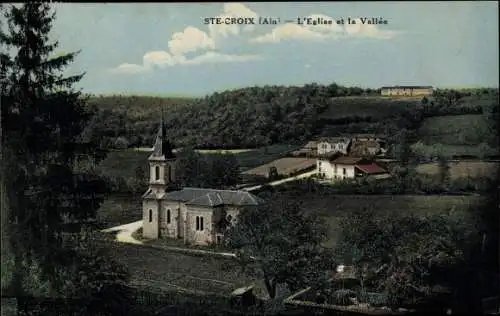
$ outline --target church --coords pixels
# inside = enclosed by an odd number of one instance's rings
[[[221,243],[225,231],[229,226],[235,224],[239,212],[247,208],[255,208],[264,201],[247,191],[237,190],[224,190],[201,188],[180,187],[176,179],[177,158],[173,151],[173,147],[166,136],[166,128],[162,117],[159,129],[151,155],[148,159],[149,167],[149,187],[142,197],[143,227],[143,236],[150,239],[169,238],[182,239],[186,244],[207,245]]]

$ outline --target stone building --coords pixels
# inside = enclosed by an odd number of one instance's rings
[[[433,86],[392,86],[390,87],[381,87],[381,95],[384,96],[431,96],[433,93]]]
[[[181,188],[176,179],[177,157],[173,152],[173,148],[166,136],[166,128],[162,119],[152,153],[148,159],[149,165],[149,187],[142,197],[143,227],[143,236],[150,239],[167,238],[183,239],[185,243],[204,245],[212,244],[221,242],[225,231],[230,225],[235,223],[239,212],[247,208],[257,207],[263,200],[247,191],[220,190],[207,188]]]

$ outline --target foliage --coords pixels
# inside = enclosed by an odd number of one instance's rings
[[[86,131],[87,139],[101,139],[101,146],[113,146],[114,140],[120,136],[126,138],[131,146],[149,146],[152,142],[158,113],[161,107],[166,107],[168,112],[168,137],[181,146],[193,146],[199,148],[251,148],[285,142],[302,142],[319,133],[326,124],[330,124],[328,113],[322,121],[319,116],[328,109],[336,113],[347,111],[343,118],[354,122],[359,111],[351,109],[353,105],[331,99],[334,97],[374,95],[376,91],[345,87],[333,83],[329,85],[308,84],[302,87],[266,86],[240,89],[213,94],[200,99],[184,99],[143,97],[129,96],[91,97],[89,107],[101,109],[93,119]],[[368,108],[375,114],[381,102],[361,99],[357,102],[363,108]],[[391,109],[397,109],[397,105],[391,103]]]
[[[339,257],[347,258],[355,266],[363,287],[388,294],[393,306],[410,305],[419,305],[436,295],[456,289],[464,267],[464,261],[475,236],[474,225],[470,218],[464,218],[457,213],[441,214],[425,218],[413,216],[403,216],[375,217],[373,210],[365,210],[344,218],[341,222],[342,236],[338,248]]]
[[[425,144],[430,144],[437,143],[453,145],[477,145],[485,140],[485,136],[491,134],[484,118],[486,116],[480,115],[465,115],[443,116],[439,116],[426,119],[418,131],[419,137]]]
[[[227,234],[227,240],[229,247],[238,251],[241,264],[251,273],[255,273],[263,279],[270,297],[274,298],[277,293],[276,287],[280,284],[287,285],[292,292],[301,288],[321,281],[325,276],[327,271],[333,267],[328,251],[321,247],[321,243],[326,236],[326,228],[315,215],[305,213],[302,206],[297,203],[282,201],[278,202],[270,200],[259,208],[250,208],[242,212],[238,218],[238,224],[230,228]]]
[[[240,174],[238,162],[234,154],[219,154],[203,155],[196,152],[191,148],[185,148],[179,153],[178,172],[178,178],[182,186],[225,189],[233,187],[240,182]]]
[[[95,144],[82,142],[80,136],[86,123],[94,114],[84,106],[85,100],[81,94],[73,89],[73,85],[81,79],[83,75],[63,76],[64,68],[74,60],[76,53],[56,55],[57,43],[49,43],[49,35],[55,16],[49,4],[34,2],[17,6],[11,5],[6,11],[7,31],[0,34],[0,41],[12,54],[1,55],[5,62],[1,78],[2,106],[2,179],[7,188],[8,201],[9,239],[13,251],[14,269],[9,291],[18,297],[25,294],[38,295],[49,295],[69,291],[62,287],[60,269],[67,268],[68,249],[65,245],[65,234],[69,223],[82,228],[88,227],[87,222],[93,219],[105,192],[105,186],[101,179],[87,169],[78,167],[85,160],[94,162],[99,159]],[[80,263],[85,257],[84,253],[76,252],[70,256]],[[90,274],[94,271],[83,271]]]

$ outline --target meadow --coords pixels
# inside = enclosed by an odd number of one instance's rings
[[[256,283],[256,294],[263,295],[265,290],[259,286],[259,282],[250,278],[242,272],[237,262],[231,259],[217,258],[209,256],[196,256],[162,250],[138,245],[115,243],[110,250],[110,255],[117,259],[129,269],[131,276],[130,281],[131,285],[139,287],[152,286],[163,291],[176,291],[201,294],[213,294],[228,295],[236,289]]]
[[[107,196],[97,212],[97,222],[99,227],[104,229],[137,221],[142,219],[142,201],[140,195],[113,194]]]
[[[422,124],[418,131],[419,139],[425,143],[423,144],[433,144],[438,143],[446,145],[459,146],[473,146],[478,145],[484,141],[484,136],[492,132],[487,127],[486,122],[481,114],[476,114],[474,115],[460,115],[440,116],[428,118]]]
[[[266,164],[251,169],[244,172],[244,174],[255,175],[265,177],[267,177],[269,173],[269,168],[276,167],[278,175],[288,176],[306,170],[308,170],[315,167],[316,163],[316,159],[308,158],[297,158],[287,157],[285,158],[278,159]]]
[[[449,175],[452,180],[456,179],[465,178],[487,178],[496,179],[498,170],[500,164],[499,162],[477,161],[451,161],[448,163],[449,167]],[[426,164],[421,164],[416,167],[417,172],[429,175],[438,175],[440,169],[438,163],[424,163]]]
[[[128,179],[136,177],[139,168],[146,175],[148,171],[147,162],[150,152],[131,149],[122,150],[110,151],[105,159],[99,164],[98,168],[106,175],[112,177],[121,177]],[[297,145],[277,144],[254,149],[224,150],[198,150],[199,154],[208,155],[218,153],[229,153],[235,155],[236,158],[242,171],[248,170],[281,158],[302,146]]]
[[[321,196],[311,193],[307,193],[296,197],[287,197],[287,199],[302,201],[307,210],[314,213],[325,221],[329,226],[328,240],[324,243],[326,247],[334,247],[339,236],[339,220],[343,217],[357,211],[372,211],[381,216],[389,216],[392,214],[402,214],[425,216],[430,214],[445,213],[451,210],[461,213],[468,211],[470,207],[482,202],[482,197],[474,196],[406,195],[335,195]]]
[[[352,97],[336,97],[332,98],[326,111],[320,115],[320,119],[339,119],[353,117],[370,117],[376,120],[391,117],[409,107],[415,106],[419,104],[422,98],[389,98],[377,96],[369,97],[360,97],[354,96]]]

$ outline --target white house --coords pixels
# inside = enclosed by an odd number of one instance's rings
[[[337,153],[347,154],[351,140],[349,137],[331,137],[329,138],[325,138],[319,141],[317,145],[318,147],[317,151],[318,155],[323,155],[333,153]]]
[[[257,207],[262,202],[260,198],[246,191],[220,190],[204,188],[181,188],[177,185],[176,176],[177,159],[172,150],[172,146],[166,137],[166,129],[162,121],[151,156],[148,158],[150,169],[149,187],[142,197],[143,231],[143,236],[150,239],[167,238],[183,239],[187,243],[204,245],[220,242],[226,229],[236,221],[239,212],[247,208]]]
[[[321,157],[317,159],[317,174],[324,179],[337,179],[335,180],[353,179],[360,176],[369,175],[378,175],[387,173],[388,172],[370,160],[357,157],[341,156],[339,157]]]

